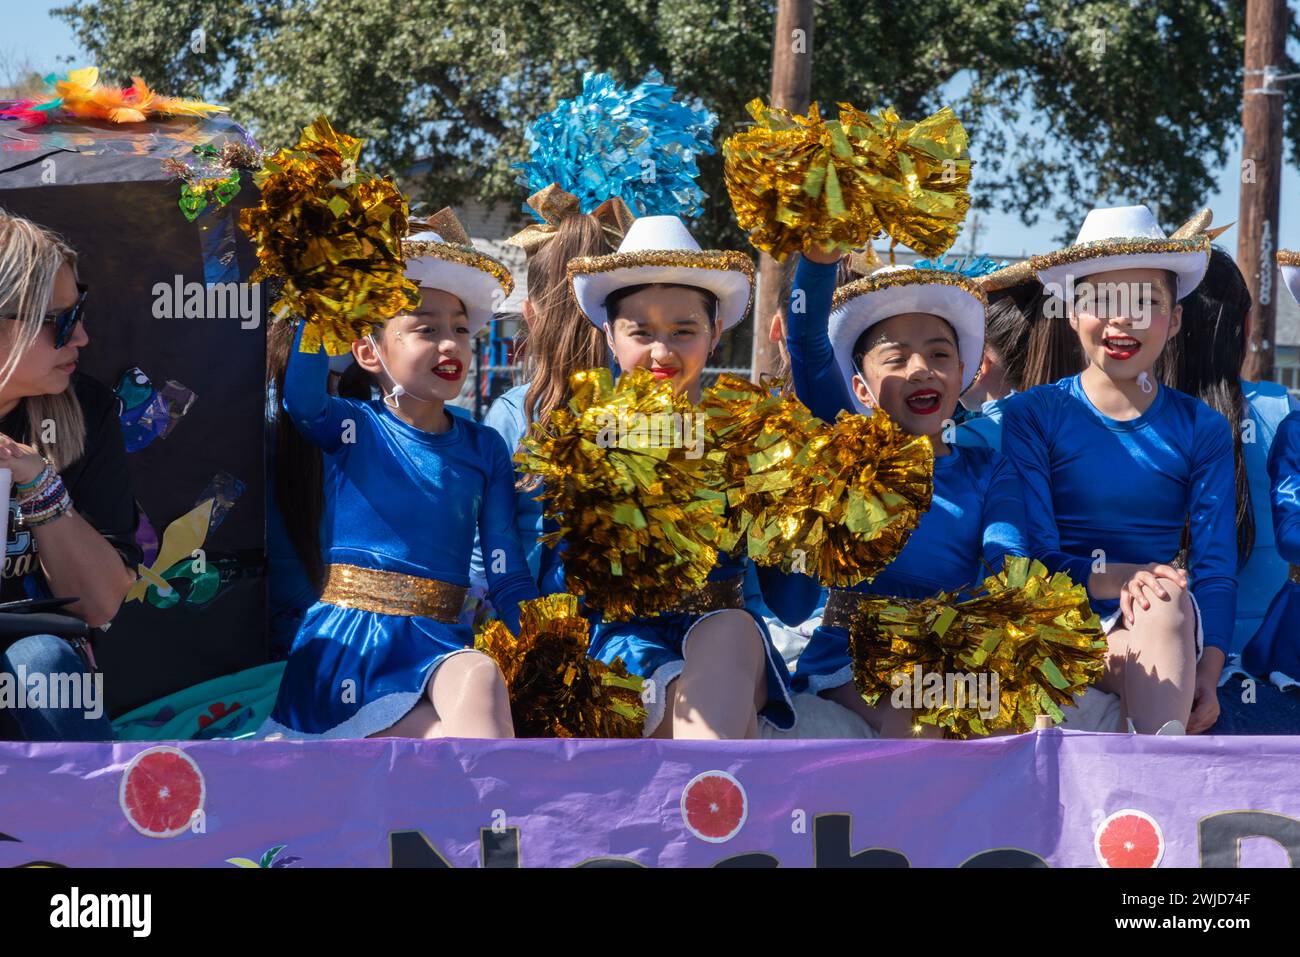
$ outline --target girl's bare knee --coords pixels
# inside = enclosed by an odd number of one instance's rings
[[[449,684],[455,688],[445,688],[468,700],[491,700],[508,695],[504,679],[495,662],[489,657],[479,652],[464,652],[454,656],[446,662],[435,676],[439,693]]]
[[[1160,585],[1169,596],[1168,600],[1156,599],[1151,602],[1150,608],[1144,609],[1135,603],[1134,610],[1135,620],[1138,625],[1156,626],[1162,631],[1178,635],[1195,619],[1190,592],[1162,578]]]
[[[702,645],[721,652],[738,664],[748,662],[756,666],[762,663],[764,656],[762,637],[754,620],[748,613],[737,609],[726,609],[715,614],[696,626],[691,635],[690,642],[693,646]]]

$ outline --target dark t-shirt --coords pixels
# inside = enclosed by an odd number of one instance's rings
[[[83,411],[86,427],[85,451],[79,459],[60,473],[76,511],[118,551],[127,567],[134,569],[143,557],[134,537],[137,526],[137,509],[129,478],[116,396],[98,381],[75,372],[71,383]],[[45,593],[47,587],[36,553],[35,535],[22,524],[15,496],[11,495],[8,535],[0,588],[0,601],[11,601]],[[20,442],[32,444],[25,412],[21,404],[0,421],[0,432]]]

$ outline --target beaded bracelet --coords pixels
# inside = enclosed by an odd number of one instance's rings
[[[55,520],[71,509],[72,502],[59,474],[48,463],[40,475],[28,485],[28,489],[20,492],[18,498],[19,509],[24,525],[29,528],[35,528]]]
[[[17,493],[17,498],[20,504],[42,495],[59,480],[58,474],[47,461],[39,474],[31,482],[20,483],[15,486]]]

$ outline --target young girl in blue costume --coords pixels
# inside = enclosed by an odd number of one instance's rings
[[[1258,630],[1245,647],[1242,658],[1243,667],[1250,673],[1272,677],[1275,673],[1293,681],[1300,680],[1300,412],[1292,412],[1280,423],[1268,459],[1268,471],[1271,484],[1272,526],[1278,555],[1290,565],[1288,578],[1283,583],[1267,609]],[[1300,303],[1300,251],[1279,250],[1277,256],[1284,280],[1296,301]]]
[[[1232,440],[1226,419],[1198,400],[1154,382],[1148,372],[1182,319],[1177,302],[1198,286],[1208,262],[1208,239],[1167,239],[1145,206],[1092,210],[1074,246],[1033,260],[1043,286],[1060,297],[1090,365],[1079,375],[1017,395],[1006,404],[1002,449],[1021,474],[1032,554],[1052,570],[1061,570],[1086,585],[1108,635],[1107,669],[1097,686],[1120,696],[1126,716],[1139,733],[1201,732],[1213,726],[1218,714],[1216,687],[1233,627],[1237,568]],[[1186,570],[1172,567],[1187,524],[1191,541]]]
[[[590,654],[603,662],[621,658],[630,671],[648,679],[646,736],[707,739],[757,737],[759,716],[785,731],[795,725],[788,670],[774,648],[762,616],[744,604],[743,583],[749,559],[721,554],[704,587],[680,600],[675,610],[622,622],[599,622],[593,630]],[[737,253],[701,250],[680,219],[674,216],[648,216],[635,220],[615,255],[574,259],[568,269],[576,301],[590,321],[603,331],[621,369],[644,367],[698,404],[701,396],[701,374],[723,331],[741,322],[749,308],[753,270],[751,260]],[[779,569],[759,571],[765,599],[784,621],[801,621],[812,607],[784,607]]]
[[[569,378],[577,371],[610,365],[604,334],[587,320],[570,295],[566,270],[569,262],[576,257],[604,255],[615,251],[609,236],[620,235],[633,218],[620,199],[608,201],[588,215],[579,211],[577,198],[554,185],[532,195],[528,202],[546,221],[546,226],[530,226],[506,241],[527,251],[527,296],[522,306],[527,332],[516,358],[527,371],[527,381],[504,392],[492,403],[482,422],[499,433],[512,454],[533,423],[545,426],[553,410],[565,407],[570,396]],[[565,590],[553,549],[544,548],[539,541],[543,533],[543,508],[538,484],[522,473],[516,481],[517,529],[531,571],[543,593]],[[481,551],[476,549],[471,568],[471,580],[485,583]]]
[[[407,276],[421,285],[421,304],[351,346],[356,363],[376,378],[384,398],[368,401],[332,397],[327,393],[328,359],[323,350],[311,356],[294,347],[285,376],[284,404],[295,426],[320,447],[324,456],[326,581],[320,600],[308,610],[290,653],[275,709],[264,730],[288,737],[513,737],[507,690],[494,662],[473,650],[470,626],[458,624],[476,527],[489,553],[505,557],[487,568],[492,597],[503,621],[518,633],[518,603],[538,596],[515,534],[514,474],[509,452],[495,432],[443,408],[460,391],[469,361],[471,337],[490,319],[492,296],[509,293],[512,283],[503,265],[473,249],[448,210],[430,219],[438,231],[419,232],[403,242]]]
[[[787,340],[796,394],[818,418],[833,422],[841,410],[864,414],[881,407],[905,432],[929,437],[935,456],[932,504],[895,560],[872,581],[831,591],[822,621],[799,659],[793,687],[818,693],[861,715],[876,733],[889,737],[912,736],[912,712],[886,702],[867,706],[853,684],[848,647],[848,619],[857,595],[890,595],[918,599],[981,580],[989,568],[1000,572],[1005,555],[1025,555],[1024,520],[1015,473],[994,449],[959,448],[944,440],[961,392],[971,384],[983,353],[984,298],[976,282],[957,273],[930,269],[884,269],[835,291],[837,256],[807,251],[798,265],[787,320]]]
[[[1227,418],[1233,434],[1238,589],[1236,619],[1228,655],[1240,654],[1260,625],[1269,604],[1287,578],[1287,562],[1280,557],[1274,540],[1268,462],[1273,441],[1282,420],[1300,405],[1279,382],[1242,380],[1240,373],[1247,351],[1252,298],[1244,277],[1228,252],[1212,246],[1207,274],[1192,294],[1182,301],[1182,326],[1161,357],[1154,374],[1165,384],[1202,400]]]

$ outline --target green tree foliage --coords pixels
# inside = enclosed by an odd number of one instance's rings
[[[517,207],[523,197],[510,166],[526,156],[525,128],[538,114],[579,90],[584,70],[604,70],[629,83],[656,65],[678,89],[698,97],[720,116],[717,143],[746,120],[745,103],[768,94],[775,4],[759,0],[189,0],[81,0],[59,10],[97,65],[117,79],[138,73],[167,93],[201,95],[225,103],[268,147],[286,144],[319,113],[347,132],[368,138],[369,160],[392,171],[425,168],[418,197],[434,207],[473,198]],[[1240,125],[1244,3],[1227,0],[818,0],[815,12],[813,94],[830,112],[840,99],[870,110],[892,104],[906,117],[918,117],[950,101],[972,133],[972,155],[983,167],[976,205],[1016,211],[1026,223],[1054,216],[1068,238],[1086,208],[1099,201],[1151,201],[1169,226],[1188,214],[1211,190]],[[699,227],[702,240],[743,248],[724,195],[718,154],[702,160],[702,187],[714,199]],[[1293,155],[1300,155],[1300,96],[1287,103]]]

